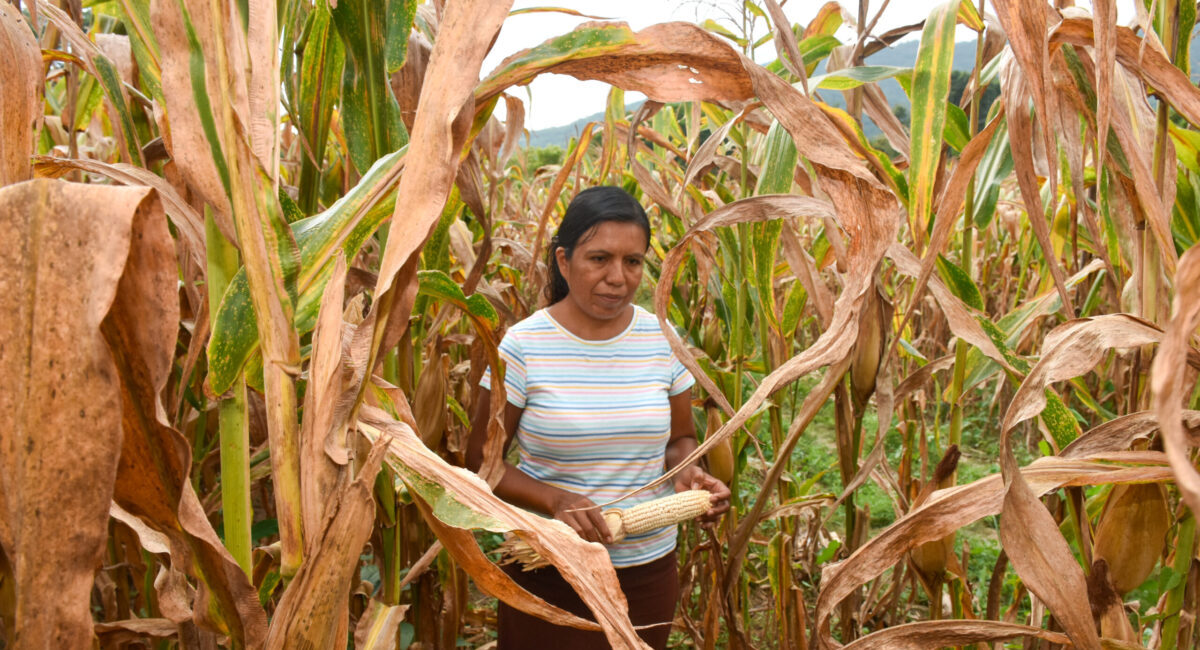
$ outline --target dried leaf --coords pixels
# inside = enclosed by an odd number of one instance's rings
[[[1083,458],[1107,452],[1127,450],[1135,440],[1148,438],[1159,430],[1159,421],[1156,412],[1147,410],[1119,417],[1089,430],[1060,451],[1059,456],[1065,458]],[[1190,439],[1196,441],[1200,432],[1200,411],[1187,410],[1181,413]]]
[[[193,191],[214,209],[214,217],[222,232],[229,241],[237,243],[237,234],[232,219],[227,187],[228,183],[227,172],[220,172],[213,155],[229,144],[208,140],[205,121],[214,122],[213,107],[206,90],[200,102],[195,99],[193,84],[198,84],[202,89],[216,89],[221,87],[215,66],[203,66],[203,78],[193,79],[191,73],[191,48],[188,28],[180,11],[181,5],[169,0],[151,0],[150,13],[155,37],[160,46],[161,79],[166,117],[163,140],[174,162]],[[211,52],[218,46],[210,41],[213,30],[211,12],[208,7],[201,8],[191,5],[190,16],[192,30],[200,41],[195,45]]]
[[[442,208],[454,182],[462,141],[453,130],[455,122],[465,109],[470,112],[471,93],[477,83],[477,75],[488,45],[507,14],[512,1],[475,2],[465,1],[449,4],[443,17],[421,93],[411,138],[409,164],[400,181],[397,204],[374,295],[379,302],[391,288],[397,274],[420,247],[440,216]]]
[[[173,622],[164,618],[142,618],[100,623],[95,624],[95,631],[102,644],[119,644],[146,638],[165,639],[176,636],[179,627]]]
[[[152,220],[157,206],[146,189],[78,185],[42,179],[0,188],[0,237],[11,249],[0,261],[0,370],[11,382],[0,395],[0,542],[11,565],[16,594],[16,629],[11,633],[29,647],[89,647],[92,642],[92,619],[89,604],[95,569],[100,565],[122,438],[119,376],[100,329],[117,294],[130,253],[133,230]],[[130,276],[152,270],[129,263]],[[125,298],[136,301],[144,297],[137,293]],[[124,291],[139,289],[125,284]]]
[[[1051,383],[1080,376],[1093,368],[1110,349],[1122,349],[1157,343],[1164,335],[1157,326],[1130,314],[1106,314],[1100,316],[1069,321],[1052,330],[1042,343],[1043,356],[1022,382],[1004,415],[1003,430],[1010,430],[1021,422],[1039,414],[1046,405],[1045,388]]]
[[[334,267],[323,296],[317,324],[313,331],[308,384],[305,395],[304,416],[300,435],[301,503],[305,529],[319,535],[327,513],[326,500],[335,492],[340,468],[348,463],[348,447],[345,438],[349,409],[339,409],[341,399],[349,383],[351,373],[344,367],[345,347],[348,342],[342,317],[346,269],[345,259],[340,254],[335,260]],[[306,554],[316,550],[316,539],[307,539]]]
[[[922,650],[933,647],[952,646],[963,646],[971,643],[998,642],[1024,636],[1042,639],[1057,644],[1065,644],[1070,642],[1065,635],[1030,626],[997,621],[959,620],[926,621],[895,626],[863,637],[843,647],[843,650]]]
[[[593,612],[614,648],[645,648],[629,621],[627,603],[618,583],[606,550],[600,545],[584,541],[560,521],[546,519],[500,500],[477,475],[449,465],[425,446],[408,426],[394,420],[381,411],[367,407],[362,410],[358,429],[370,440],[387,440],[389,464],[418,496],[426,519],[456,561],[475,577],[480,586],[515,607],[560,625],[593,629],[594,625],[551,606],[521,589],[484,557],[470,531],[474,529],[516,533],[536,551],[554,564]]]
[[[816,218],[835,216],[832,204],[818,199],[789,195],[768,195],[748,198],[727,205],[710,213],[691,227],[667,255],[663,262],[660,277],[666,280],[675,277],[689,249],[698,243],[702,243],[701,234],[722,226],[763,221],[774,219],[801,216]],[[676,355],[706,391],[728,415],[735,411],[725,398],[724,393],[702,369],[696,358],[666,319],[667,309],[672,282],[660,281],[655,288],[655,310],[661,329]]]
[[[694,24],[678,22],[657,24],[635,33],[623,22],[608,23],[584,23],[570,33],[549,40],[538,47],[517,53],[505,60],[476,89],[476,101],[481,104],[510,86],[525,83],[545,72],[567,74],[582,80],[599,80],[627,90],[643,91],[652,101],[742,101],[758,97],[792,136],[800,155],[823,166],[848,172],[867,184],[881,185],[861,158],[853,152],[824,112],[804,93],[735,50],[719,38]]]
[[[0,85],[0,104],[3,108],[3,116],[0,120],[0,187],[31,178],[31,158],[34,153],[34,133],[42,119],[43,67],[41,53],[33,32],[17,7],[6,3],[0,5],[0,60],[7,61],[5,82]]]
[[[1015,61],[1009,61],[1002,69],[1001,95],[1006,107],[1007,123],[1010,130],[1010,146],[1014,160],[1019,189],[1025,205],[1029,224],[1031,225],[1062,301],[1062,308],[1069,318],[1075,316],[1075,311],[1065,286],[1064,273],[1061,263],[1051,243],[1045,207],[1041,197],[1037,171],[1034,160],[1034,128],[1026,107],[1031,95],[1035,98],[1042,133],[1052,132],[1056,126],[1048,120],[1044,105],[1044,95],[1039,88],[1041,76],[1026,78],[1021,76],[1022,72],[1028,74],[1030,70],[1019,68]],[[1054,183],[1055,174],[1049,173],[1050,183]],[[1040,9],[1045,7],[1039,3],[1031,3]],[[1052,185],[1050,196],[1056,196]],[[1056,147],[1048,147],[1053,152]]]
[[[397,635],[399,627],[409,606],[405,605],[387,605],[375,599],[371,599],[367,609],[359,619],[354,632],[354,646],[356,650],[402,650],[397,648]]]
[[[88,159],[68,159],[48,157],[39,157],[34,168],[39,177],[60,178],[72,169],[78,169],[106,176],[124,185],[137,186],[141,185],[153,187],[158,193],[167,215],[171,220],[180,238],[186,242],[193,259],[200,268],[205,268],[207,264],[203,217],[182,198],[171,184],[161,177],[145,169],[124,163],[109,163]]]
[[[334,495],[327,508],[326,526],[311,533],[321,536],[311,542],[311,552],[277,606],[265,648],[272,649],[290,647],[313,648],[330,648],[344,643],[348,633],[348,595],[357,572],[360,555],[370,536],[374,520],[375,506],[373,486],[386,450],[386,444],[377,442],[372,447],[357,477]]]
[[[1185,383],[1186,360],[1191,351],[1190,341],[1200,322],[1200,246],[1193,246],[1181,257],[1175,279],[1176,293],[1173,304],[1173,314],[1153,362],[1151,372],[1151,386],[1153,393],[1153,404],[1162,432],[1165,451],[1175,475],[1175,480],[1184,501],[1194,513],[1200,513],[1200,476],[1193,463],[1183,425],[1183,404],[1193,392],[1193,387]]]
[[[936,491],[925,504],[911,511],[869,540],[846,560],[824,567],[816,608],[816,634],[821,644],[832,647],[831,616],[838,604],[854,591],[892,567],[912,548],[943,537],[983,517],[1000,513],[1004,504],[1005,487],[1001,476],[994,474],[969,484]],[[1171,480],[1170,469],[1164,465],[1162,454],[1152,454],[1156,464],[1126,467],[1087,459],[1039,458],[1028,466],[1019,470],[1034,493],[1043,494],[1061,487]]]

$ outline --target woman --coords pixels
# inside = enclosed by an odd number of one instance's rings
[[[570,204],[550,248],[549,306],[510,328],[499,348],[505,364],[507,446],[516,437],[520,462],[507,465],[495,493],[508,502],[562,520],[586,540],[606,544],[630,608],[630,617],[635,626],[653,626],[638,632],[654,648],[665,648],[678,596],[675,525],[613,543],[597,504],[610,501],[658,478],[697,448],[689,392],[694,380],[673,354],[653,315],[631,303],[642,279],[644,257],[649,245],[650,227],[644,210],[632,196],[618,187],[594,187],[580,192]],[[500,603],[498,648],[608,648],[603,634],[553,625]],[[710,523],[729,508],[729,488],[693,464],[682,470],[671,483],[638,494],[618,504],[622,509],[681,490],[700,488],[713,492],[713,506],[703,518]],[[568,611],[591,619],[591,613],[553,566],[528,573],[509,565],[505,571],[527,590]],[[486,373],[478,393],[467,462],[475,471],[481,466],[491,383]]]

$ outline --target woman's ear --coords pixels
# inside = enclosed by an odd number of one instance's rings
[[[555,250],[554,256],[560,274],[565,280],[567,273],[569,262],[565,247],[558,246]]]

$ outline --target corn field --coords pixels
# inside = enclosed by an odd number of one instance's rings
[[[485,648],[494,642],[496,598],[557,623],[603,631],[614,648],[641,648],[605,549],[491,494],[502,470],[504,390],[491,392],[486,461],[478,475],[463,469],[474,389],[486,368],[501,373],[497,348],[505,329],[541,307],[548,242],[570,197],[590,185],[622,185],[645,205],[654,227],[641,297],[698,383],[693,402],[707,468],[733,489],[732,508],[716,529],[684,524],[679,548],[681,591],[672,648],[1196,648],[1200,408],[1200,91],[1188,78],[1196,5],[1178,0],[1148,0],[1118,22],[1115,0],[1075,8],[1071,0],[953,0],[932,8],[924,23],[882,32],[875,27],[888,2],[826,3],[808,24],[790,24],[776,0],[737,2],[741,24],[669,22],[635,32],[622,22],[589,21],[569,33],[536,38],[493,70],[480,69],[512,0],[11,0],[0,4],[0,242],[0,490],[0,648]],[[612,85],[602,121],[588,124],[554,165],[530,165],[522,84],[549,72]],[[514,535],[558,568],[596,615],[580,619],[518,588],[496,565],[503,536]],[[975,59],[960,97],[950,93],[956,26],[975,38]],[[869,66],[864,59],[913,33],[921,39],[912,67]],[[879,85],[898,81],[912,106],[908,125],[895,116]],[[627,112],[625,91],[650,98]]]

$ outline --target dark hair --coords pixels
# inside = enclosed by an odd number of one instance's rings
[[[583,190],[574,197],[568,206],[557,232],[550,242],[547,264],[551,278],[546,289],[549,304],[555,304],[567,296],[569,292],[569,286],[559,270],[556,259],[556,250],[560,247],[565,249],[566,256],[570,258],[576,246],[586,240],[598,225],[608,221],[637,224],[644,231],[648,247],[651,234],[649,222],[644,210],[635,198],[622,188],[614,186],[597,186]]]

